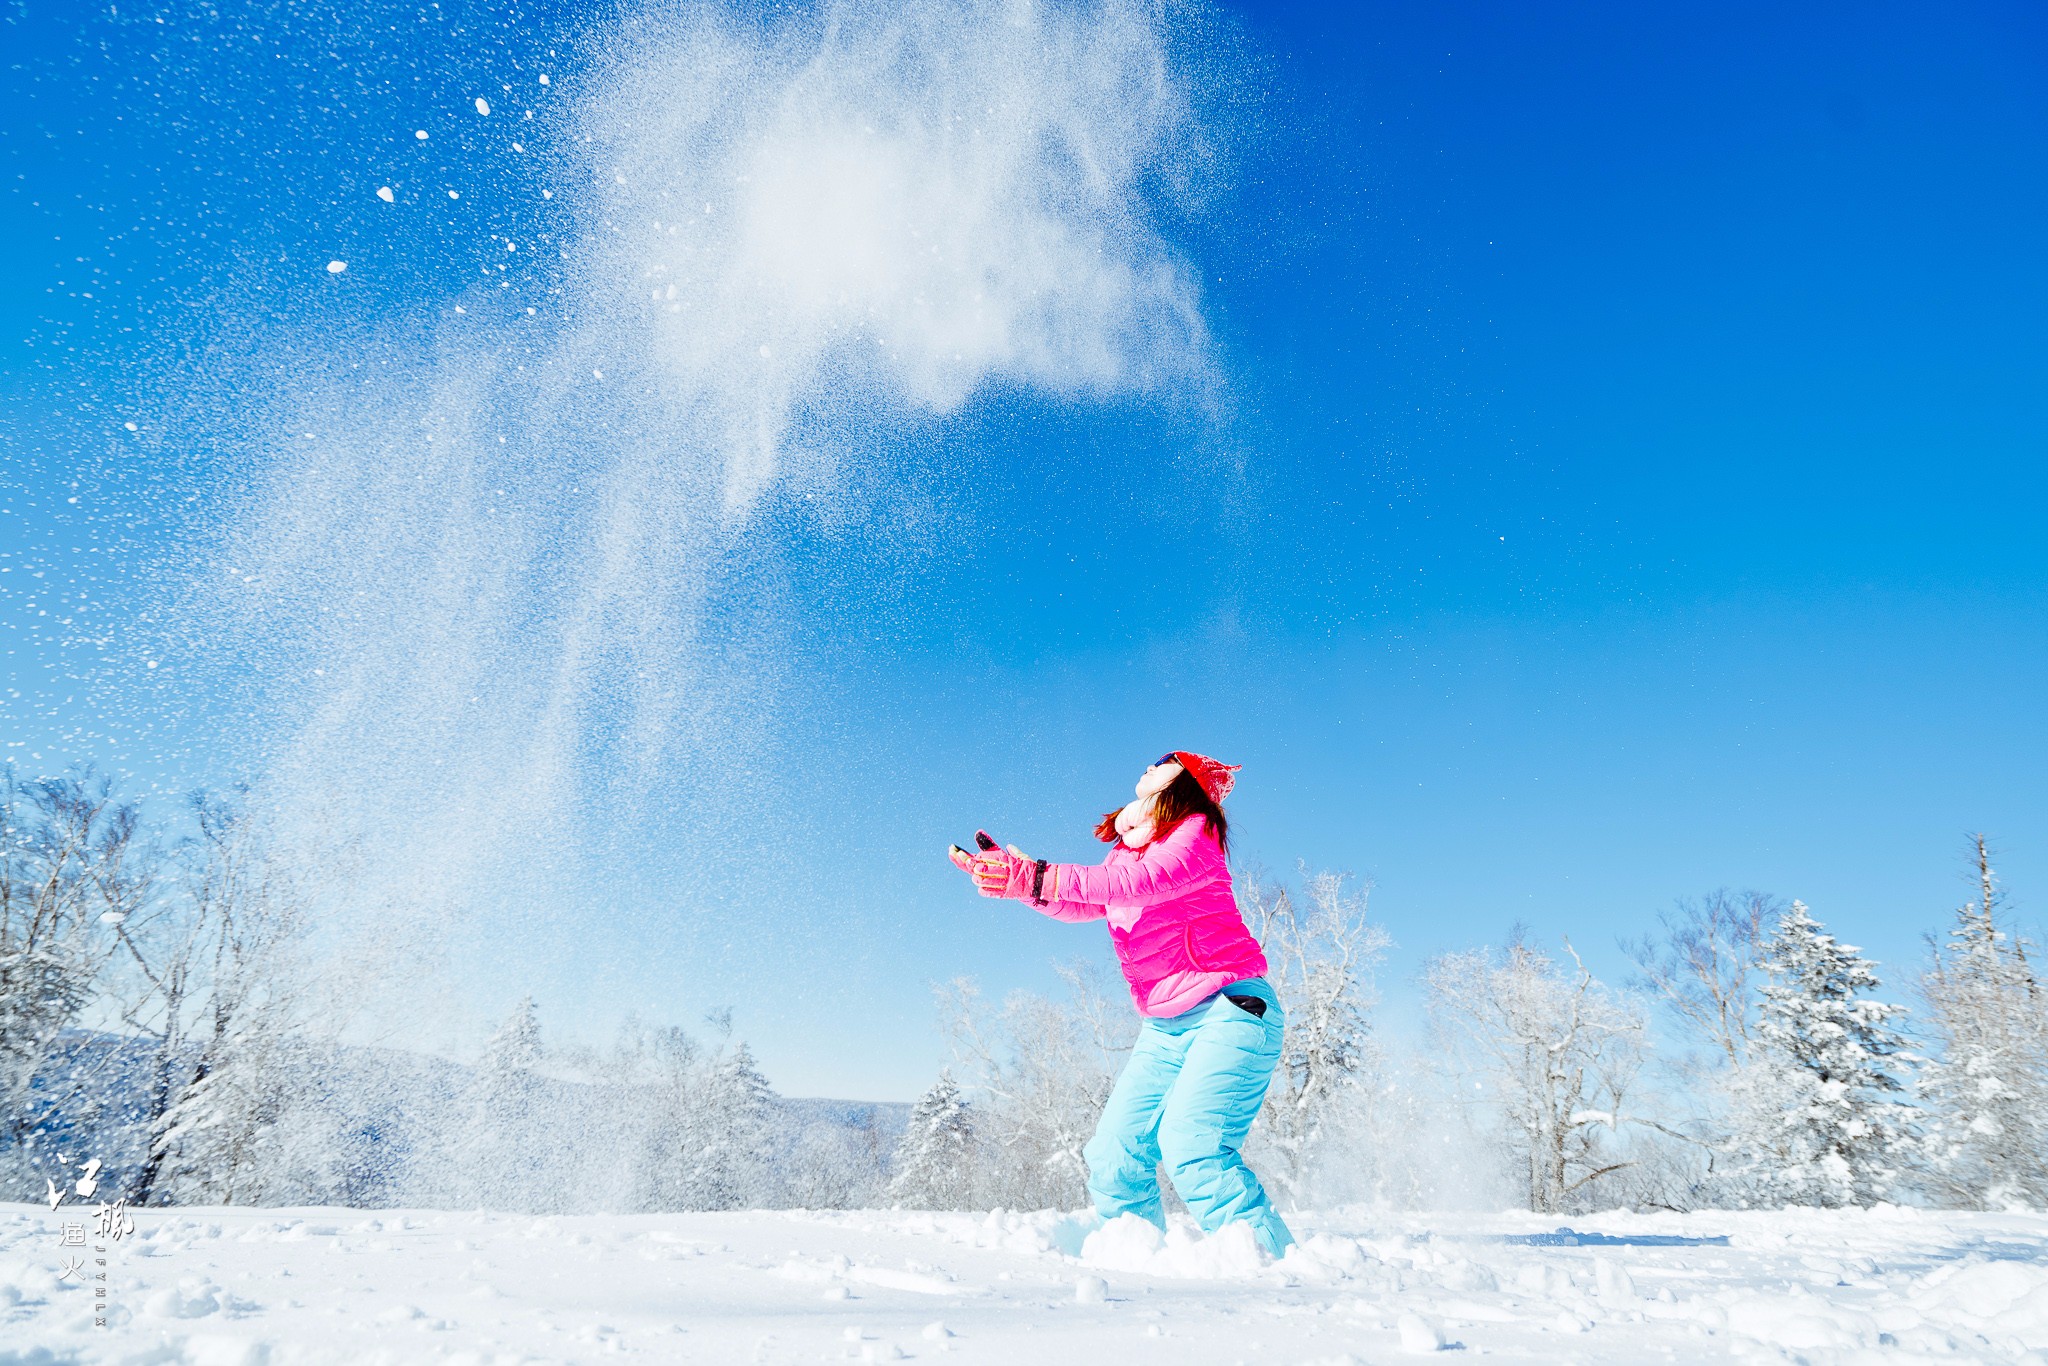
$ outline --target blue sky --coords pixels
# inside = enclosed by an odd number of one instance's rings
[[[1730,884],[1799,897],[1898,980],[1959,900],[1963,833],[1989,831],[2023,919],[2038,925],[2048,879],[2044,450],[2047,446],[2048,21],[2033,7],[1516,5],[1227,6],[1245,53],[1230,184],[1173,235],[1200,275],[1228,405],[1221,416],[990,394],[880,461],[892,471],[873,517],[910,507],[924,530],[814,523],[772,495],[757,514],[787,604],[765,750],[774,814],[726,851],[775,893],[663,920],[645,904],[656,866],[549,932],[483,936],[471,989],[480,1017],[532,985],[551,1024],[600,1030],[622,1001],[684,1019],[728,1001],[778,1084],[794,1093],[910,1097],[942,1060],[927,986],[965,972],[992,989],[1048,985],[1053,957],[1108,958],[1100,936],[967,895],[939,851],[982,824],[1049,857],[1094,858],[1087,829],[1162,748],[1194,747],[1246,766],[1233,806],[1240,862],[1357,870],[1397,943],[1383,982],[1398,1022],[1428,954],[1501,939],[1516,920],[1619,977],[1615,944],[1677,898]],[[519,165],[491,163],[468,198],[386,249],[363,240],[368,187],[400,158],[444,154],[466,88],[591,16],[459,5],[370,41],[270,7],[132,7],[109,19],[24,3],[5,13],[11,98],[0,141],[0,389],[11,488],[0,526],[10,754],[98,753],[147,789],[234,767],[237,738],[209,724],[222,704],[60,640],[50,594],[88,591],[117,636],[152,602],[150,579],[248,460],[225,442],[125,444],[116,415],[180,364],[217,376],[339,319],[303,263],[353,239],[354,309],[401,314],[452,299],[476,266],[483,217],[526,187]]]

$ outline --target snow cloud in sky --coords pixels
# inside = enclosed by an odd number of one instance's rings
[[[538,952],[565,933],[530,909],[552,876],[589,901],[588,869],[606,859],[605,894],[626,900],[651,847],[690,864],[692,893],[716,897],[734,837],[756,833],[772,788],[765,748],[787,655],[783,575],[755,527],[764,498],[791,475],[826,502],[846,470],[888,473],[904,437],[987,393],[1035,392],[1083,402],[1213,390],[1197,277],[1159,224],[1198,195],[1210,154],[1169,22],[1150,4],[1098,4],[839,5],[765,20],[716,9],[649,8],[598,34],[532,98],[540,112],[451,95],[488,164],[435,166],[436,187],[385,199],[403,214],[453,181],[477,239],[475,285],[453,298],[390,300],[344,343],[299,337],[274,401],[250,407],[251,480],[201,570],[197,634],[242,673],[245,724],[266,736],[262,799],[362,848],[410,904],[528,904],[519,924]],[[509,202],[503,166],[549,168]],[[359,253],[340,283],[373,290],[382,277]]]
[[[744,507],[774,476],[793,411],[825,390],[855,389],[886,404],[945,414],[986,384],[1018,384],[1093,395],[1148,389],[1201,372],[1205,340],[1195,276],[1154,228],[1151,196],[1165,183],[1193,125],[1152,6],[1116,3],[1074,8],[1022,4],[832,8],[820,25],[772,35],[714,20],[637,35],[593,109],[590,128],[607,170],[602,217],[612,228],[597,268],[605,283],[643,295],[655,359],[670,385],[702,399],[707,436],[724,450],[726,503]]]

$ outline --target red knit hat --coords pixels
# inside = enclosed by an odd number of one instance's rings
[[[1212,801],[1221,804],[1233,788],[1241,765],[1226,764],[1196,753],[1184,751],[1173,751],[1172,758],[1183,766],[1195,779]]]

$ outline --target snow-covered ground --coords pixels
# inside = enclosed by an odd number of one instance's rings
[[[537,1218],[477,1213],[214,1209],[138,1213],[134,1234],[109,1248],[108,1327],[94,1327],[93,1285],[60,1276],[62,1225],[92,1213],[0,1204],[0,1363],[578,1362],[619,1360],[726,1363],[951,1359],[1036,1366],[1376,1362],[1445,1349],[1515,1361],[1632,1362],[1780,1359],[1809,1362],[2048,1361],[2048,1217],[1880,1211],[1605,1215],[1560,1221],[1516,1213],[1388,1216],[1340,1211],[1295,1219],[1305,1244],[1281,1264],[1263,1264],[1246,1236],[1200,1240],[1179,1229],[1162,1247],[1139,1226],[1111,1226],[1077,1246],[1078,1225],[1051,1214],[769,1213]]]

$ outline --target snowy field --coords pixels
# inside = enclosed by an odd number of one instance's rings
[[[1161,1246],[1140,1226],[1111,1226],[1069,1253],[1077,1227],[1050,1214],[771,1213],[539,1218],[471,1213],[248,1209],[146,1212],[109,1254],[109,1327],[93,1326],[92,1288],[61,1278],[61,1225],[78,1213],[0,1205],[0,1363],[583,1362],[630,1360],[715,1363],[952,1360],[1033,1365],[1375,1362],[1446,1350],[1515,1361],[2048,1361],[2048,1217],[1880,1211],[1591,1216],[1560,1222],[1524,1214],[1300,1217],[1304,1244],[1280,1264],[1262,1264],[1248,1237],[1198,1240],[1178,1231]]]

